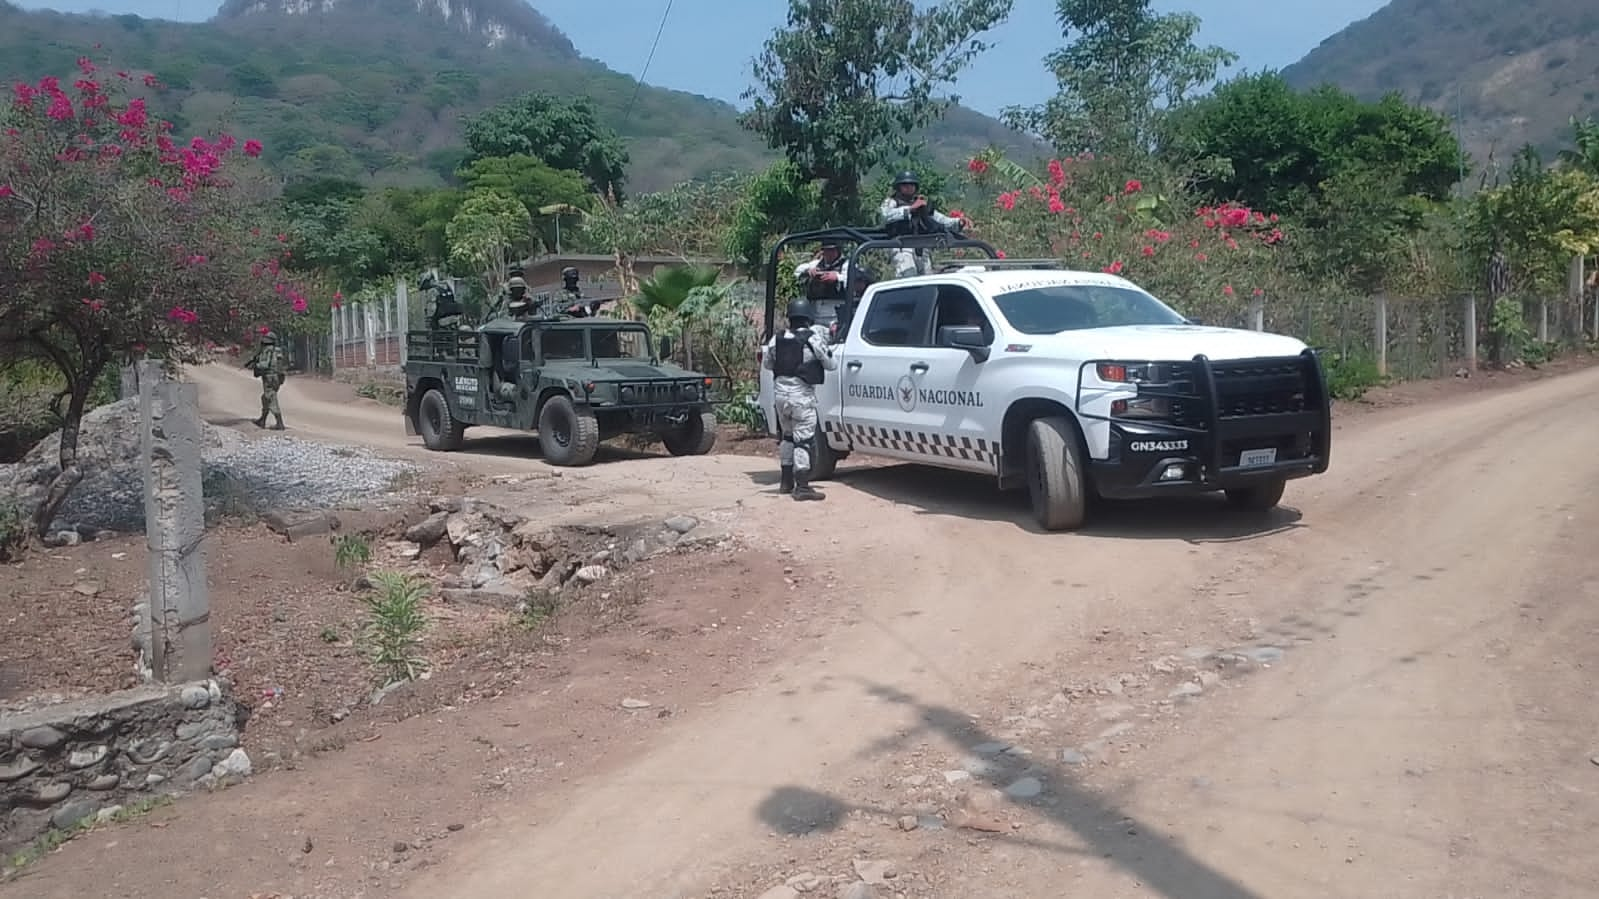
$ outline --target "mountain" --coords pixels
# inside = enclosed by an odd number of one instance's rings
[[[1329,82],[1367,99],[1392,91],[1458,118],[1477,173],[1493,162],[1505,168],[1516,149],[1528,142],[1539,148],[1547,159],[1570,142],[1569,118],[1599,116],[1599,4],[1592,0],[1397,0],[1332,36],[1282,73],[1290,84],[1303,88]]]
[[[24,11],[0,0],[0,77],[14,79],[71,73],[78,56],[108,57],[117,66],[154,72],[167,88],[151,104],[185,131],[224,129],[265,142],[267,161],[284,175],[341,175],[381,185],[437,184],[452,174],[463,154],[461,117],[530,90],[592,99],[602,120],[625,137],[631,157],[627,188],[635,192],[659,189],[691,177],[761,168],[779,155],[738,124],[733,105],[684,92],[645,86],[586,57],[543,15],[519,0],[228,0],[211,22],[188,24],[124,15],[83,15]],[[992,142],[1030,159],[1038,145],[988,117],[957,106],[927,134],[931,157],[943,164],[954,164]],[[663,52],[697,52],[691,48],[663,48]]]

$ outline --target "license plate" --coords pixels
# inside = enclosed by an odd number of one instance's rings
[[[1269,449],[1250,450],[1242,452],[1240,456],[1240,467],[1259,467],[1273,464],[1276,460],[1277,451],[1274,447]]]

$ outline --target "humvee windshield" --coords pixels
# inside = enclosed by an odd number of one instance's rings
[[[593,359],[651,359],[647,330],[637,327],[619,326],[615,327],[593,327],[547,330],[541,334],[541,350],[546,361],[584,360],[590,358],[585,349],[585,336],[591,344]]]

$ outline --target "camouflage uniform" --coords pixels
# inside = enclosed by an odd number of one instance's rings
[[[286,378],[286,357],[274,333],[269,332],[262,337],[262,347],[245,363],[262,382],[261,405],[261,415],[253,421],[257,427],[266,428],[266,420],[269,414],[274,418],[273,430],[284,430],[284,424],[277,397],[278,391]]]

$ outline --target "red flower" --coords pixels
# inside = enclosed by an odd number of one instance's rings
[[[1263,290],[1259,288],[1255,288],[1252,295],[1256,297],[1263,296]]]
[[[1155,249],[1152,245],[1147,245],[1142,248],[1142,254],[1147,257],[1153,256],[1155,253]]]
[[[145,74],[143,77],[143,82],[146,87],[156,87],[158,84],[158,80],[154,74]]]
[[[0,185],[0,199],[12,197],[15,193],[12,187],[8,185]]]
[[[263,147],[260,141],[254,139],[250,139],[245,141],[242,152],[248,157],[257,157],[261,155]]]
[[[987,171],[989,167],[989,163],[981,158],[974,157],[968,163],[968,168],[971,173],[976,174],[981,174]]]
[[[1229,296],[1234,295],[1234,288],[1230,285],[1225,285],[1223,288],[1223,294]]]
[[[266,326],[259,326],[257,329],[257,334],[263,336],[270,332],[270,328]]]
[[[1048,211],[1053,214],[1058,214],[1063,212],[1066,208],[1064,204],[1061,200],[1058,195],[1052,195],[1048,204]]]
[[[1065,175],[1064,168],[1060,160],[1056,159],[1052,159],[1048,164],[1048,171],[1050,183],[1057,187],[1063,185],[1065,181]]]
[[[1124,263],[1118,260],[1113,262],[1110,266],[1105,267],[1103,271],[1107,273],[1118,274],[1124,269]]]
[[[996,257],[1000,259],[1005,259],[1007,257],[1004,251],[996,249]]]
[[[1136,179],[1132,179],[1127,181],[1124,187],[1124,191],[1127,195],[1141,191],[1142,185],[1140,181]]]
[[[1250,218],[1250,214],[1248,210],[1240,208],[1232,208],[1226,210],[1223,214],[1223,220],[1229,228],[1239,228],[1248,224]]]
[[[1195,261],[1204,262],[1208,260],[1208,256],[1204,253],[1197,253],[1194,257]]]
[[[106,282],[106,277],[98,271],[91,271],[88,277],[88,284],[91,286],[97,286]]]

